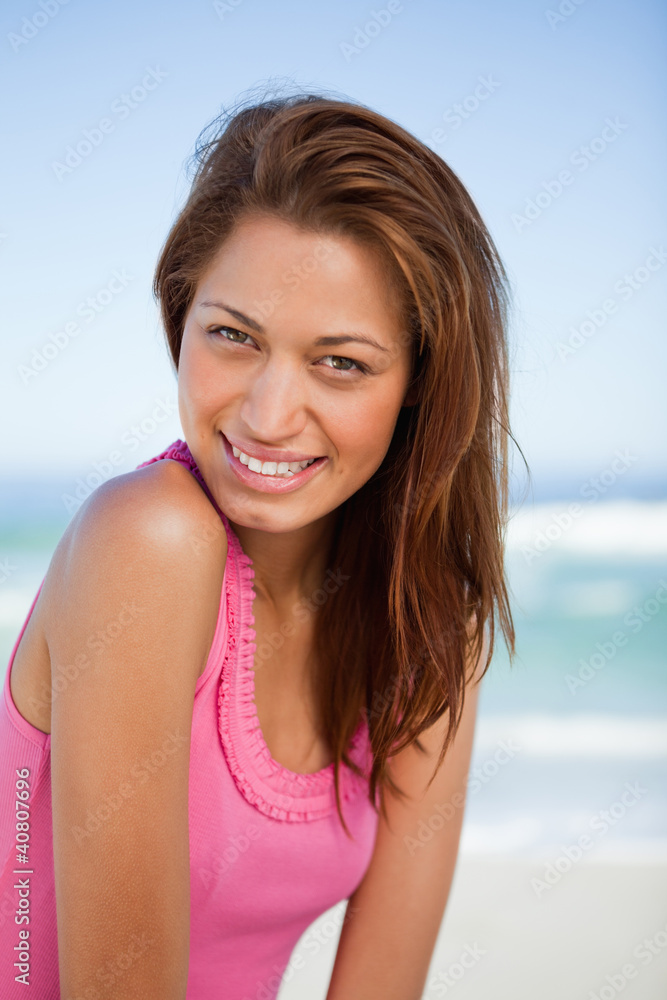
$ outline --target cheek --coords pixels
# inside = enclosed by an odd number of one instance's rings
[[[355,459],[355,464],[360,468],[367,467],[374,471],[380,464],[390,444],[394,431],[402,397],[394,399],[394,394],[381,391],[372,399],[364,400],[361,405],[345,408],[332,422],[334,438],[341,458],[348,456]]]
[[[197,344],[191,339],[184,338],[179,364],[179,395],[185,404],[205,413],[208,409],[218,407],[228,391],[225,384],[225,372],[211,363],[211,358],[204,345]]]

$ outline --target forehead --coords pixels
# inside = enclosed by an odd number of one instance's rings
[[[197,298],[205,298],[210,292],[221,289],[244,301],[246,308],[237,301],[233,304],[249,315],[248,309],[272,305],[271,315],[276,318],[304,308],[315,313],[313,320],[325,312],[345,318],[381,322],[391,330],[402,325],[403,300],[389,263],[377,249],[349,235],[309,230],[273,216],[255,215],[242,219],[217,251],[198,286]]]

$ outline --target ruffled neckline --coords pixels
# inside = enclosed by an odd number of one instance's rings
[[[222,520],[228,538],[228,553],[224,579],[228,639],[221,670],[218,694],[218,730],[224,752],[235,783],[247,801],[268,816],[285,821],[305,821],[319,819],[335,811],[334,762],[319,771],[305,774],[288,769],[273,758],[262,733],[255,704],[254,655],[257,649],[253,603],[255,595],[253,586],[254,570],[252,559],[244,552],[239,539],[212,496],[186,443],[179,439],[161,454],[143,465],[164,458],[173,458],[187,465],[203,487]],[[368,778],[372,759],[367,720],[360,714],[360,720],[349,746],[349,756],[362,770],[365,777],[359,776],[343,763],[339,769],[339,785],[341,802],[349,801],[368,789]]]

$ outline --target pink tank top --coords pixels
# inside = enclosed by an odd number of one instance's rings
[[[367,779],[372,759],[367,724],[362,714],[350,747],[350,756],[365,771],[362,779],[343,764],[340,770],[342,807],[353,841],[347,838],[336,813],[333,764],[311,775],[292,772],[273,759],[263,737],[254,705],[253,567],[224,514],[217,507],[185,442],[177,440],[167,450],[137,468],[168,458],[183,463],[200,482],[220,516],[228,537],[228,553],[215,632],[205,670],[196,683],[192,724],[189,790],[191,925],[187,1000],[273,1000],[283,980],[297,980],[313,949],[292,952],[309,925],[326,910],[349,897],[362,880],[372,857],[378,818],[368,798]],[[50,737],[22,718],[12,699],[9,682],[12,662],[42,587],[42,581],[11,653],[0,704],[0,988],[4,1000],[30,996],[40,1000],[60,1000],[54,883],[50,771]],[[113,972],[106,972],[99,989],[106,995]],[[141,954],[142,941],[128,944],[135,957]]]

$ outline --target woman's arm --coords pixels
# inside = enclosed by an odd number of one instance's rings
[[[53,834],[60,982],[62,997],[110,996],[117,1000],[184,1000],[188,975],[190,914],[188,792],[190,742],[195,683],[208,651],[203,639],[211,639],[227,544],[217,541],[195,558],[191,540],[214,511],[189,473],[173,462],[112,479],[97,490],[80,511],[67,545],[58,553],[57,580],[49,596],[47,635],[55,693],[52,704],[51,745]]]
[[[460,727],[429,790],[424,792],[445,738],[447,713],[419,738],[429,753],[423,756],[414,746],[404,749],[389,762],[396,783],[411,796],[402,803],[390,794],[385,796],[389,825],[380,817],[374,853],[364,879],[348,901],[349,916],[343,925],[326,1000],[418,1000],[422,996],[431,959],[447,902],[455,868],[464,811],[466,788],[471,756],[479,690],[477,683],[488,655],[488,635],[472,680],[468,684]],[[419,831],[428,828],[433,836],[420,840]]]

